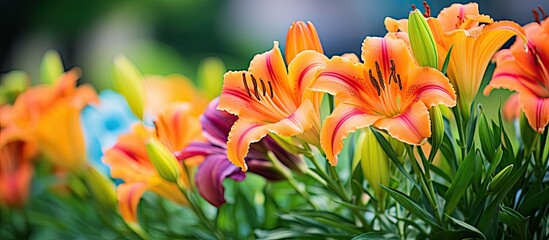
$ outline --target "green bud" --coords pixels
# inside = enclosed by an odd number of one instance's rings
[[[129,59],[122,55],[119,55],[114,58],[114,65],[113,69],[112,74],[114,89],[115,90],[125,97],[132,111],[138,118],[143,119],[144,113],[144,99],[145,97],[144,92],[143,77],[137,68]]]
[[[146,146],[146,150],[150,160],[161,177],[166,180],[172,182],[177,183],[180,173],[179,163],[172,152],[159,141],[153,138],[152,138],[147,141]]]
[[[364,176],[374,191],[374,194],[378,201],[378,206],[381,211],[385,208],[385,203],[386,193],[380,185],[389,186],[391,175],[391,161],[377,140],[374,134],[370,128],[364,128],[359,135],[357,142],[363,144],[360,146],[356,146],[357,151],[359,151],[361,164],[363,173]]]
[[[444,122],[442,113],[439,107],[440,106],[433,106],[429,111],[431,123],[431,133],[432,131],[431,140],[431,146],[432,146],[431,150],[429,154],[429,159],[434,159],[434,157],[441,145],[444,137]]]
[[[116,209],[117,198],[114,185],[111,181],[101,174],[93,167],[89,167],[84,171],[84,176],[92,196],[96,199],[98,203],[105,207],[105,209]]]
[[[420,66],[429,66],[438,69],[438,58],[436,45],[433,34],[427,22],[424,17],[420,11],[416,9],[416,10],[410,12],[409,16],[408,27],[409,38],[413,53]]]
[[[40,69],[40,82],[48,84],[52,84],[56,82],[60,76],[64,73],[64,68],[61,57],[57,51],[53,50],[48,50],[44,55],[41,62]]]
[[[406,145],[403,142],[391,136],[388,136],[384,134],[388,140],[389,143],[396,154],[398,156],[399,160],[403,161],[406,148],[405,149]]]
[[[508,176],[510,175],[513,169],[513,164],[511,164],[506,167],[497,174],[488,185],[488,192],[493,192],[500,188],[506,181]]]
[[[14,70],[2,75],[0,87],[0,105],[13,103],[18,95],[26,90],[30,85],[30,77],[26,72],[18,70]]]
[[[198,85],[201,90],[204,91],[208,98],[208,99],[212,99],[219,95],[221,91],[223,80],[223,75],[225,74],[226,70],[225,66],[222,60],[216,57],[209,57],[201,61],[198,68]]]

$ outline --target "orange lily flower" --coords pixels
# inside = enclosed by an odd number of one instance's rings
[[[184,105],[170,105],[163,109],[155,121],[156,129],[151,129],[140,123],[133,126],[131,132],[121,136],[114,147],[106,152],[103,161],[111,167],[111,175],[115,178],[120,178],[125,182],[117,188],[120,212],[126,221],[137,222],[137,205],[142,195],[145,191],[151,191],[176,203],[185,205],[188,201],[178,188],[177,184],[163,179],[156,170],[147,153],[146,146],[148,139],[152,138],[156,138],[165,145],[169,149],[175,153],[182,150],[190,142],[202,138],[198,119],[190,114],[190,105],[182,104]],[[177,165],[179,173],[181,173],[179,181],[182,185],[188,188],[191,184],[188,180],[188,176],[181,165]],[[195,167],[192,163],[199,164],[196,161],[186,165],[189,167]]]
[[[364,40],[362,48],[362,58],[365,63],[355,63],[340,57],[334,57],[328,62],[327,67],[318,72],[316,81],[310,86],[314,90],[322,91],[333,95],[340,103],[331,115],[326,118],[321,131],[321,145],[330,163],[335,166],[338,160],[337,156],[343,146],[343,140],[350,133],[362,128],[372,125],[387,132],[396,139],[409,144],[418,145],[431,135],[429,115],[428,109],[432,106],[442,104],[448,106],[454,106],[456,102],[456,96],[452,87],[447,78],[437,70],[429,67],[419,67],[415,61],[408,47],[404,41],[388,35],[384,38],[368,37]]]
[[[94,89],[88,85],[76,87],[76,82],[80,75],[80,71],[76,68],[62,75],[55,85],[41,85],[32,88],[19,95],[14,104],[9,111],[2,110],[2,115],[0,123],[3,128],[14,129],[24,135],[32,136],[32,141],[48,156],[48,160],[52,161],[55,165],[71,170],[76,170],[83,166],[86,159],[85,148],[80,125],[79,113],[81,109],[89,103],[97,101],[97,96]]]
[[[539,23],[535,22],[523,26],[528,40],[527,45],[528,49],[526,52],[523,47],[526,42],[518,37],[510,49],[501,50],[495,58],[497,66],[489,84],[484,90],[484,94],[487,95],[494,89],[499,88],[505,88],[517,92],[520,105],[531,127],[539,133],[543,132],[549,121],[549,44],[549,22],[547,19]]]
[[[428,21],[436,41],[439,58],[439,68],[441,68],[450,47],[454,46],[450,56],[447,74],[458,95],[459,106],[463,116],[467,117],[470,111],[470,107],[478,91],[486,69],[495,52],[510,38],[516,35],[526,41],[526,38],[522,29],[519,25],[511,21],[502,21],[494,22],[489,16],[479,14],[477,3],[470,3],[465,5],[459,4],[454,4],[449,7],[442,10],[437,18],[429,18]]]
[[[296,137],[308,143],[319,146],[320,120],[320,106],[323,95],[309,90],[309,85],[314,79],[314,75],[317,70],[324,67],[328,59],[321,53],[320,44],[315,41],[308,43],[312,39],[318,39],[312,23],[308,25],[308,31],[304,30],[303,22],[290,29],[288,39],[292,39],[285,48],[292,54],[299,52],[294,58],[287,56],[290,61],[287,68],[276,40],[273,49],[262,54],[256,55],[250,63],[248,71],[230,71],[225,74],[223,87],[218,106],[218,110],[224,110],[239,117],[232,127],[228,138],[227,147],[228,160],[246,172],[248,168],[244,160],[248,152],[251,143],[257,142],[270,132],[280,136],[289,137]],[[297,35],[300,31],[294,28],[298,28],[307,32],[301,35]],[[306,50],[311,48],[317,51]]]
[[[443,9],[436,18],[428,17],[427,21],[432,31],[436,41],[439,60],[439,69],[441,68],[450,49],[453,45],[448,67],[447,74],[457,93],[460,109],[464,117],[468,116],[470,111],[470,107],[478,91],[486,69],[494,53],[510,38],[516,35],[525,40],[524,32],[519,25],[511,21],[501,21],[495,22],[487,15],[479,14],[478,3],[458,4],[457,3]],[[396,31],[408,32],[407,19],[396,20],[390,18],[386,18],[385,23],[387,30],[392,33],[399,33]]]
[[[36,146],[32,144],[26,136],[15,131],[18,130],[13,128],[8,130],[4,129],[0,130],[0,203],[4,204],[9,207],[22,207],[26,201],[30,186],[30,183],[34,172],[34,168],[31,161],[37,154]]]

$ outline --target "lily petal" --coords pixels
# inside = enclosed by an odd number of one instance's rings
[[[285,62],[280,51],[278,42],[274,41],[273,49],[265,53],[256,55],[252,60],[249,67],[248,71],[252,73],[258,79],[256,80],[263,79],[267,84],[267,80],[271,82],[275,93],[279,94],[284,93],[288,93],[290,88],[287,74]]]
[[[446,77],[438,70],[428,67],[421,67],[409,74],[409,79],[413,79],[416,81],[409,81],[406,86],[403,87],[406,95],[402,98],[404,102],[410,101],[408,102],[422,101],[427,108],[441,104],[451,107],[456,106],[456,95],[454,90],[447,77]],[[405,103],[402,105],[406,106],[409,105]]]
[[[388,32],[393,33],[398,32],[399,30],[404,32],[408,32],[408,19],[401,19],[397,20],[389,17],[386,17],[384,20],[384,24]]]
[[[267,127],[263,123],[253,122],[248,121],[243,119],[238,119],[232,127],[228,137],[227,148],[227,156],[230,161],[235,165],[241,168],[244,172],[248,170],[248,166],[246,164],[244,160],[249,151],[250,145],[252,143],[257,142],[267,135],[269,131]]]
[[[441,10],[437,17],[440,21],[445,31],[450,31],[455,29],[460,28],[461,24],[465,21],[467,15],[474,16],[479,15],[478,4],[476,3],[460,4],[456,3],[448,7]]]
[[[241,118],[246,119],[254,119],[261,118],[261,120],[268,122],[275,122],[279,119],[284,117],[288,114],[285,112],[277,111],[279,108],[269,108],[269,105],[265,105],[260,101],[257,100],[255,94],[254,89],[249,82],[250,82],[252,78],[250,72],[242,71],[229,71],[224,76],[224,82],[222,92],[219,99],[219,103],[217,109],[226,111],[232,114],[237,115]],[[264,97],[260,89],[257,88],[259,97]],[[270,94],[269,90],[265,90],[266,97],[269,98]],[[256,81],[260,79],[255,75]],[[247,82],[244,86],[243,80]],[[294,105],[293,100],[290,104]],[[268,84],[265,80],[264,84]],[[267,98],[266,101],[270,101]],[[275,93],[273,89],[273,94]]]
[[[274,133],[281,136],[289,137],[303,134],[303,133],[308,130],[312,128],[314,119],[317,118],[315,110],[311,101],[305,100],[295,112],[289,116],[283,119],[276,123],[266,125],[269,130]]]
[[[198,190],[201,196],[210,203],[216,207],[220,207],[225,202],[224,193],[223,180],[229,177],[233,178],[235,180],[240,181],[244,179],[246,175],[237,167],[230,162],[224,154],[215,154],[213,155],[209,155],[198,168],[195,179]]]
[[[531,127],[540,134],[544,132],[545,128],[549,122],[549,98],[541,98],[533,94],[524,92],[519,95],[520,101],[523,110],[526,116]]]
[[[292,91],[299,95],[312,100],[314,99],[313,92],[309,90],[309,87],[314,80],[314,76],[317,70],[326,67],[326,63],[328,62],[328,58],[322,54],[314,51],[304,51],[298,54],[288,66],[288,72],[289,79],[293,79],[290,82],[290,89],[296,89]],[[316,104],[320,104],[319,100]],[[305,94],[310,92],[312,94]]]
[[[320,139],[322,148],[325,152],[327,158],[332,166],[338,165],[338,155],[342,150],[344,142],[343,140],[351,133],[361,128],[369,126],[382,117],[377,115],[373,115],[368,113],[362,109],[358,108],[355,106],[343,103],[340,103],[335,109],[330,116],[325,119],[321,132],[321,136]]]
[[[156,133],[160,141],[173,152],[180,151],[192,141],[201,138],[201,128],[199,120],[195,117],[191,115],[192,106],[187,103],[174,103],[164,106],[154,121],[156,129]]]
[[[46,114],[44,114],[41,118],[35,133],[39,147],[49,156],[49,159],[57,165],[71,170],[75,170],[83,166],[86,159],[86,154],[80,119],[80,108],[73,106],[69,99],[56,103]]]
[[[363,64],[359,63],[354,63],[347,59],[335,55],[333,58],[329,60],[326,67],[318,72],[316,80],[311,86],[312,90],[325,92],[336,96],[337,101],[355,105],[362,105],[369,102],[374,102],[371,96],[377,96],[376,90],[365,78],[363,74]]]
[[[375,127],[385,130],[392,136],[397,139],[408,144],[415,145],[419,145],[431,135],[429,113],[426,106],[421,102],[414,102],[398,116],[391,118],[384,118],[374,123]]]
[[[503,107],[502,112],[504,119],[511,122],[516,119],[519,119],[521,112],[521,107],[519,97],[519,95],[515,93],[510,96],[505,103]]]
[[[117,187],[117,194],[119,205],[119,209],[123,219],[128,222],[138,222],[137,212],[137,208],[140,200],[142,196],[147,189],[147,184],[140,182],[136,183],[128,184],[126,183],[122,184]]]

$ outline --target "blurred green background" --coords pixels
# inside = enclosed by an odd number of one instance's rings
[[[240,0],[229,1],[213,0],[147,0],[125,1],[99,0],[92,1],[56,0],[30,0],[12,1],[2,0],[0,11],[2,30],[2,43],[0,47],[0,73],[16,69],[28,71],[33,81],[37,82],[40,59],[46,50],[55,49],[60,52],[67,69],[78,66],[84,70],[83,81],[92,83],[100,89],[110,87],[110,69],[113,56],[120,52],[126,55],[146,74],[161,74],[180,73],[194,79],[198,62],[205,57],[218,56],[224,61],[228,69],[245,69],[254,54],[263,52],[271,48],[273,39],[284,44],[286,32],[292,21],[307,20],[315,23],[327,56],[349,52],[359,53],[362,41],[366,35],[380,36],[385,34],[384,17],[407,18],[411,3],[423,10],[422,1],[403,1],[399,0],[373,1],[286,0],[274,1]],[[490,15],[495,19],[511,19],[522,25],[533,20],[531,9],[540,5],[549,10],[548,1],[536,0],[518,1],[514,0],[492,1],[479,1],[481,12]],[[433,14],[455,1],[429,1]]]

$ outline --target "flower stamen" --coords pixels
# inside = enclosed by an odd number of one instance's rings
[[[424,4],[425,10],[424,17],[427,18],[429,18],[431,13],[430,8],[430,7],[427,3],[427,1],[423,1],[423,6]]]
[[[373,75],[372,73],[372,69],[370,69],[369,72],[369,77],[372,84],[376,90],[378,94],[379,97],[381,94],[381,90],[379,85],[377,81]]]
[[[260,78],[260,80],[259,78],[263,91],[263,96],[266,96],[266,89],[264,81]]]
[[[380,84],[382,89],[385,90],[385,86],[383,76],[378,63],[376,60],[375,65],[376,69],[379,80],[379,84]]]
[[[257,86],[257,82],[256,78],[252,75],[250,75],[252,79],[252,83],[254,88],[254,94],[257,100],[260,101],[260,99],[261,101],[260,96],[258,92]]]
[[[247,81],[245,73],[242,73],[243,83],[243,84],[245,88],[247,93],[248,93],[249,97],[251,97],[250,89],[249,88],[247,84]]]

